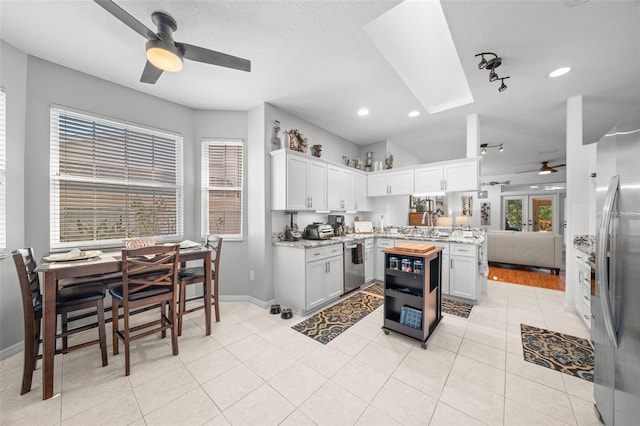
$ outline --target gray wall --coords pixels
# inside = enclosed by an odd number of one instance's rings
[[[0,85],[5,89],[7,104],[6,112],[7,148],[7,245],[9,253],[13,248],[25,246],[25,205],[24,175],[25,155],[25,124],[27,73],[27,57],[21,52],[0,40]],[[19,288],[15,283],[16,275],[13,260],[8,256],[0,259],[0,359],[3,358],[3,350],[17,344],[23,340],[22,309]]]
[[[0,83],[7,91],[8,169],[8,250],[32,245],[39,257],[49,252],[49,165],[50,106],[55,104],[107,117],[182,134],[184,141],[184,237],[193,240],[200,239],[200,195],[199,191],[200,145],[201,137],[221,137],[248,140],[248,112],[198,111],[139,92],[30,56],[2,42],[0,53],[1,74]],[[23,337],[21,303],[13,261],[9,258],[0,259],[0,359],[20,350]],[[248,268],[244,261],[247,253],[247,233],[244,241],[225,243],[221,263],[221,295],[247,295]]]

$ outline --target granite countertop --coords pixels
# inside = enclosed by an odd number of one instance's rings
[[[353,241],[363,240],[377,237],[382,238],[430,242],[434,243],[441,242],[451,242],[458,243],[479,245],[483,243],[485,238],[483,234],[477,237],[466,238],[461,236],[439,237],[431,237],[414,234],[392,233],[375,233],[371,234],[349,234],[345,236],[335,237],[325,240],[307,240],[303,239],[291,242],[285,241],[280,241],[275,235],[272,243],[276,246],[282,246],[300,248],[312,248]]]
[[[574,238],[574,244],[575,248],[591,256],[595,256],[595,245],[596,241],[595,235],[576,235]]]

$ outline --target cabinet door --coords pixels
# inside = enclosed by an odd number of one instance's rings
[[[287,161],[287,208],[294,210],[309,210],[307,190],[307,167],[308,163],[306,159],[301,158],[294,156],[288,156]]]
[[[418,168],[414,170],[415,176],[414,175],[415,186],[415,193],[430,193],[443,191],[443,166],[434,166],[430,167]]]
[[[366,185],[366,175],[359,173],[354,173],[353,179],[354,185],[354,210],[359,211],[369,211],[369,206]]]
[[[469,160],[467,161],[462,161],[452,164],[448,164],[444,166],[445,191],[449,192],[462,191],[477,191],[479,187],[478,185],[479,177],[478,160]]]
[[[390,195],[410,195],[414,193],[414,175],[413,170],[406,170],[404,171],[396,172],[389,174],[389,179]]]
[[[452,294],[450,292],[450,272],[451,268],[450,257],[448,254],[443,253],[442,258],[441,289],[441,294],[446,295]]]
[[[367,195],[370,197],[384,196],[389,195],[388,178],[388,173],[380,173],[382,174],[367,175]]]
[[[307,178],[307,196],[309,197],[310,205],[309,209],[314,210],[327,210],[327,194],[326,190],[327,168],[325,164],[314,161],[308,161]]]
[[[344,279],[343,270],[343,256],[336,256],[326,259],[327,267],[327,271],[325,277],[325,300],[329,300],[340,296],[343,292],[344,288],[343,279]]]
[[[342,190],[343,209],[351,211],[355,211],[354,184],[354,172],[350,170],[343,170],[341,182]]]
[[[477,300],[476,289],[476,258],[472,257],[458,256],[450,255],[450,294],[456,296],[472,300]]]
[[[321,259],[313,262],[308,262],[306,266],[306,309],[309,310],[321,304],[326,300],[325,291],[325,277],[327,273],[327,263],[325,259]]]
[[[365,273],[365,283],[372,281],[374,278],[374,252],[373,248],[366,248],[365,251],[364,265]]]
[[[335,166],[327,166],[327,208],[330,210],[339,210],[344,209],[342,195],[342,169]]]

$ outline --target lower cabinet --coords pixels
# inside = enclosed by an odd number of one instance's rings
[[[449,247],[449,243],[438,243],[437,245],[443,247],[442,256],[442,261],[441,284],[441,294],[446,295],[450,295],[450,270],[451,266],[450,264]]]
[[[376,238],[375,245],[374,275],[374,279],[378,281],[383,282],[384,280],[385,266],[385,255],[384,251],[385,249],[394,247],[395,243],[394,239],[380,238]]]
[[[303,315],[338,298],[343,293],[343,253],[342,244],[335,244],[328,246],[304,249],[294,247],[276,246],[274,255],[275,301],[283,307],[291,307],[295,313]]]
[[[365,280],[365,284],[373,280],[374,280],[374,239],[368,239],[364,241],[364,250],[365,254],[364,258]]]
[[[449,257],[449,294],[455,296],[475,301],[478,298],[477,293],[477,246],[469,244],[459,244],[451,243]]]

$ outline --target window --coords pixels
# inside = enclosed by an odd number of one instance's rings
[[[202,149],[202,163],[201,167],[202,185],[202,229],[203,235],[214,234],[229,239],[242,239],[243,235],[242,219],[243,215],[243,141],[215,140],[208,140],[203,142]]]
[[[124,238],[143,236],[154,236],[161,240],[180,239],[183,232],[183,195],[182,140],[181,136],[56,107],[51,108],[51,248],[121,245]]]
[[[7,246],[6,217],[6,190],[7,186],[6,175],[6,95],[3,88],[0,86],[0,256],[5,255]]]

